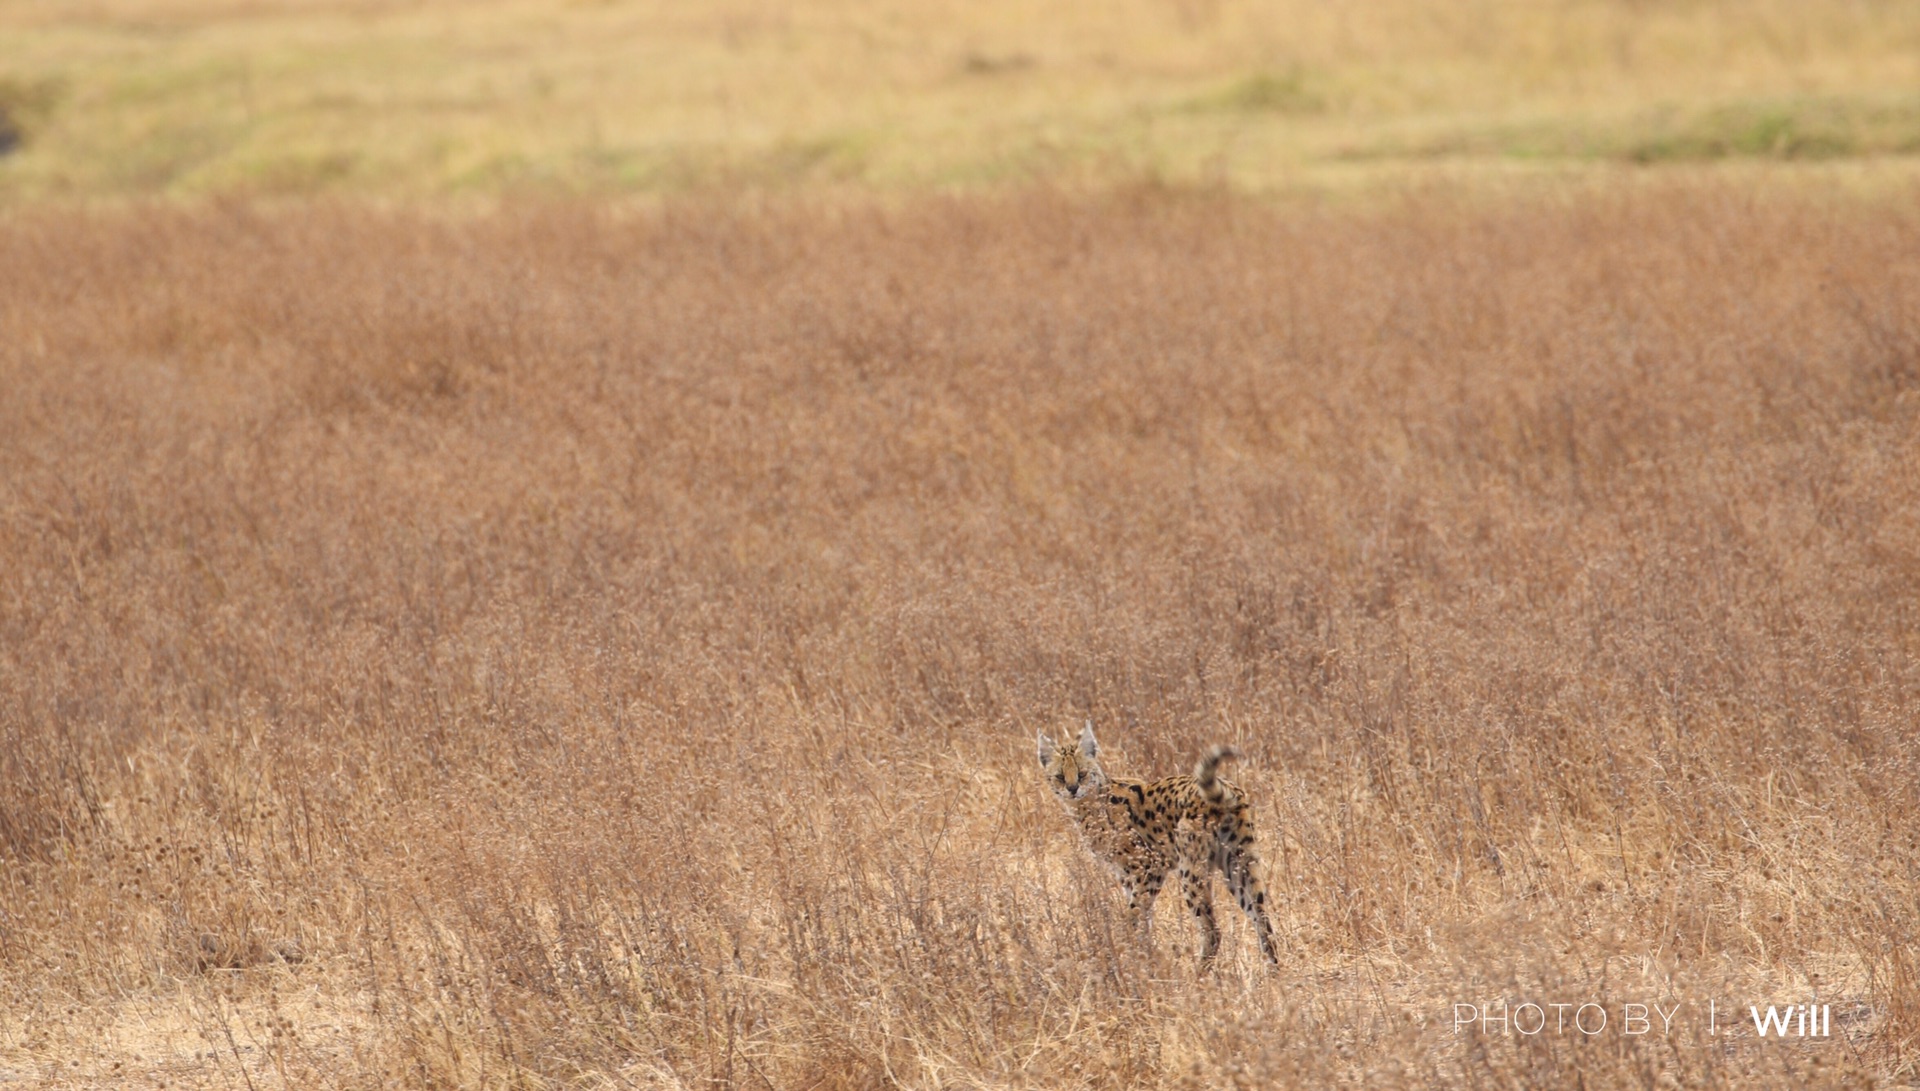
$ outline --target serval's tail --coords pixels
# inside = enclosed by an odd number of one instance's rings
[[[1241,753],[1235,747],[1220,745],[1209,750],[1196,765],[1193,776],[1195,784],[1209,804],[1220,805],[1226,801],[1225,791],[1215,774],[1218,764],[1224,760],[1241,758]]]

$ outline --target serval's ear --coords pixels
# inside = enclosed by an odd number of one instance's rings
[[[1097,757],[1099,745],[1095,735],[1091,720],[1086,720],[1079,738],[1079,745],[1082,752],[1087,758],[1092,759]]]
[[[1056,745],[1053,739],[1044,732],[1038,732],[1038,754],[1039,762],[1042,767],[1050,767],[1056,752]]]

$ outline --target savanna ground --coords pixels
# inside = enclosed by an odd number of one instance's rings
[[[1906,1086],[1920,1081],[1920,174],[1920,4],[1901,2],[1233,3],[676,5],[207,0],[0,1],[0,1085],[290,1087]],[[1284,959],[1270,974],[1223,897],[1223,959],[1198,974],[1187,921],[1163,911],[1150,950],[1038,777],[1033,738],[1095,721],[1115,774],[1170,775],[1222,740],[1247,752],[1228,774],[1254,801]],[[1600,1004],[1603,1031],[1456,1028],[1459,1004]],[[1748,1005],[1827,1004],[1831,1037],[1758,1040]]]
[[[1609,163],[1780,163],[1873,176],[1880,158],[1920,154],[1920,1],[1888,0],[977,0],[952,5],[903,0],[573,0],[6,0],[0,3],[0,196],[336,192],[409,196],[765,190],[979,188],[1042,180],[1142,177],[1267,189],[1339,189],[1422,173],[1554,175]]]

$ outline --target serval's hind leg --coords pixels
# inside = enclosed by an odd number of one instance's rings
[[[1269,964],[1278,965],[1279,960],[1273,930],[1266,911],[1266,893],[1256,871],[1258,861],[1246,843],[1223,843],[1216,851],[1214,860],[1227,882],[1230,891],[1254,928],[1262,952]]]

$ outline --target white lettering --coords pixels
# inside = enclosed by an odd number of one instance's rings
[[[1682,1006],[1678,1002],[1671,1011],[1662,1009],[1656,1001],[1652,1005],[1655,1012],[1661,1015],[1663,1022],[1663,1034],[1671,1034],[1671,1022]]]
[[[1544,1028],[1546,1020],[1545,1011],[1538,1004],[1527,1002],[1516,1007],[1513,1012],[1513,1027],[1520,1033],[1524,1035],[1534,1035],[1540,1033]],[[1530,1008],[1538,1014],[1538,1021],[1535,1028],[1529,1032],[1521,1024],[1521,1012]]]
[[[1456,1003],[1454,1006],[1455,1034],[1460,1033],[1461,1026],[1470,1026],[1477,1021],[1479,1013],[1477,1007],[1471,1004]],[[1467,1013],[1463,1019],[1462,1015],[1463,1011]]]
[[[1785,1036],[1795,1008],[1790,1005],[1784,1012],[1770,1005],[1764,1020],[1756,1006],[1749,1009],[1759,1036],[1765,1038],[1771,1029],[1777,1036]]]
[[[1488,1004],[1482,1011],[1481,1021],[1483,1031],[1490,1033],[1494,1017],[1492,1013],[1493,1004]],[[1505,1000],[1499,1002],[1502,1014],[1497,1018],[1502,1027],[1500,1033],[1505,1035],[1509,1020]]]
[[[1605,1029],[1607,1018],[1605,1009],[1598,1004],[1588,1003],[1580,1006],[1575,1015],[1575,1026],[1583,1033],[1591,1036]],[[1590,1008],[1599,1013],[1600,1021],[1598,1026],[1590,1030],[1583,1024],[1582,1015]]]

